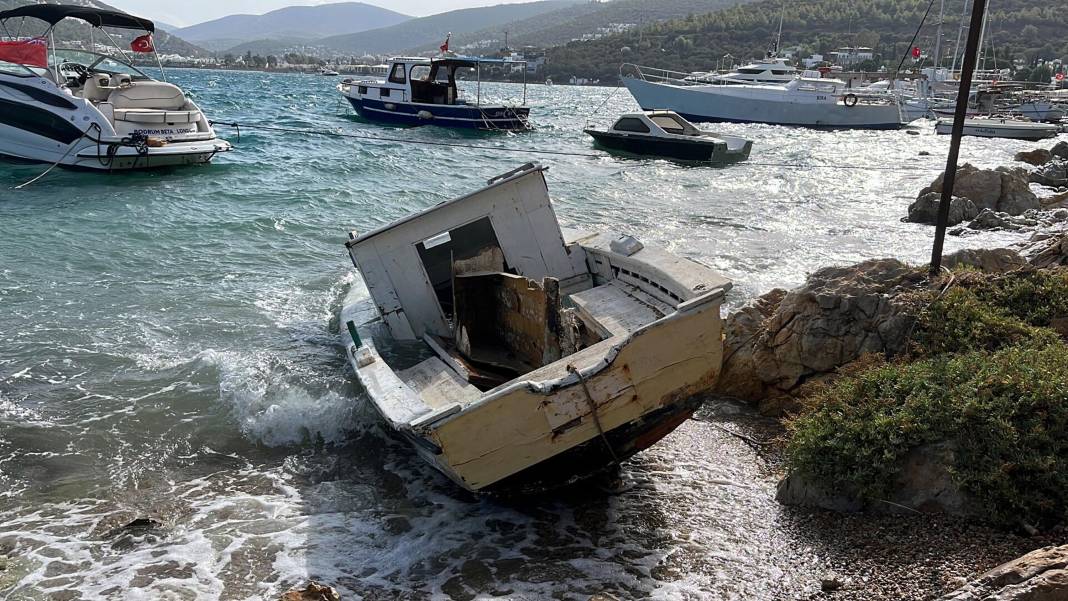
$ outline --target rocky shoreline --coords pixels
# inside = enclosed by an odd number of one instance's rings
[[[959,169],[950,214],[951,235],[965,235],[989,228],[1033,233],[1012,248],[967,250],[948,256],[943,263],[951,275],[931,279],[924,269],[892,259],[873,260],[850,266],[826,268],[811,274],[804,285],[794,290],[774,290],[759,297],[729,317],[725,328],[725,364],[716,393],[753,404],[764,414],[789,421],[810,410],[821,391],[858,373],[856,386],[874,385],[863,375],[888,361],[890,374],[915,354],[917,327],[923,327],[924,312],[958,283],[955,278],[997,281],[1007,276],[1068,267],[1068,143],[1061,142],[1051,150],[1040,149],[1015,156],[1032,168],[1009,167],[987,170],[965,165]],[[826,520],[830,529],[837,520],[856,522],[859,530],[896,519],[879,515],[910,514],[902,523],[906,531],[940,515],[957,515],[967,522],[986,515],[983,501],[966,494],[959,482],[959,447],[953,440],[938,440],[912,447],[896,459],[893,481],[880,483],[886,495],[873,499],[846,485],[827,486],[818,476],[788,466],[776,495],[780,503],[818,509],[811,519]],[[1040,529],[1021,516],[1014,533],[1001,528],[1003,542],[1014,541],[1022,552],[1045,547],[987,572],[972,582],[955,582],[961,589],[942,598],[948,601],[1008,600],[1061,601],[1068,599],[1068,546],[1049,546],[1068,542],[1064,519]],[[887,562],[888,573],[855,573],[829,579],[823,589],[829,597],[865,599],[917,598],[905,583],[919,574],[896,573],[895,562]],[[919,193],[903,221],[934,224],[943,187],[940,177]],[[1039,329],[1068,339],[1068,315],[1053,314]],[[970,555],[973,572],[984,571],[1007,557]],[[953,548],[916,548],[919,554],[954,554]],[[890,577],[900,580],[902,589],[871,586]],[[864,548],[858,564],[870,566],[870,549]],[[824,432],[824,440],[835,441],[850,434]],[[788,428],[784,437],[798,436]],[[1063,506],[1053,512],[1065,515]]]
[[[813,545],[803,551],[825,558],[830,569],[821,577],[814,598],[874,601],[937,599],[944,601],[1068,601],[1068,531],[1063,524],[1043,524],[1041,528],[1022,519],[1014,528],[984,524],[974,509],[977,502],[957,483],[952,459],[960,450],[950,441],[938,441],[913,448],[900,463],[900,474],[885,497],[872,500],[842,489],[829,489],[803,473],[791,469],[785,440],[791,432],[767,425],[803,412],[810,397],[850,374],[867,368],[873,356],[879,361],[907,356],[913,349],[925,306],[970,277],[988,278],[1068,267],[1068,144],[1020,155],[1016,159],[1034,165],[1032,170],[1016,167],[985,170],[966,165],[960,169],[951,218],[956,236],[990,228],[1032,232],[1030,237],[1011,248],[966,250],[947,256],[943,264],[955,275],[931,279],[923,266],[911,266],[892,258],[818,270],[798,289],[769,291],[730,316],[726,322],[724,369],[714,395],[741,400],[771,419],[761,426],[728,433],[746,439],[780,479],[776,499],[792,507],[782,525]],[[921,191],[905,220],[932,224],[941,190],[940,178]],[[340,598],[333,589],[314,583],[283,595],[283,601],[334,601]],[[1063,337],[1068,337],[1068,313],[1049,325]],[[606,592],[592,598],[608,600],[616,598]]]

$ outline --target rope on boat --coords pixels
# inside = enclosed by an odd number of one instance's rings
[[[593,111],[586,115],[585,119],[587,127],[589,126],[589,119],[600,111],[618,92],[623,86],[619,85],[609,94],[606,97]]]
[[[314,135],[327,137],[360,139],[383,142],[392,142],[405,144],[459,148],[510,153],[523,153],[600,159],[612,157],[607,153],[591,153],[532,149],[502,146],[494,146],[425,140],[374,135],[356,132],[348,132],[329,130],[314,130],[234,122],[210,121],[211,126],[221,125],[236,128],[239,138],[242,129],[263,130],[303,135]],[[763,162],[746,160],[735,165],[735,167],[748,166],[806,169],[827,169],[894,172],[926,172],[931,170],[919,167],[867,166],[859,166],[839,164],[828,164],[824,165],[795,163]]]
[[[100,131],[100,126],[93,122],[75,141],[71,143],[65,153],[42,173],[30,180],[12,188],[16,190],[21,190],[37,182],[46,176],[68,157],[71,152],[75,149],[78,143],[85,139],[94,128]]]
[[[96,144],[96,158],[99,163],[110,171],[116,154],[119,148],[124,147],[134,148],[137,152],[132,169],[136,167],[141,157],[145,157],[149,154],[148,137],[143,134],[135,134],[123,138],[117,142],[107,142],[102,139],[102,131],[98,123],[93,123],[73,142],[69,146],[65,153],[42,173],[30,180],[13,188],[17,190],[23,189],[41,180],[64,161],[83,139],[87,139]],[[106,147],[106,153],[101,155],[101,147]],[[95,137],[89,134],[94,130],[98,133]]]
[[[607,437],[601,423],[596,404],[592,396],[585,379],[575,366],[568,364],[567,371],[576,376],[581,386],[588,404],[594,424],[600,437],[611,456],[614,462],[618,463],[619,459],[615,451]]]

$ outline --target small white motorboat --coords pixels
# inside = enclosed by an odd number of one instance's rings
[[[335,77],[339,76],[341,74],[338,72],[330,69],[323,67],[325,68],[320,68],[318,73],[320,76]]]
[[[621,234],[562,232],[550,201],[542,167],[532,164],[491,179],[485,188],[362,235],[351,234],[347,249],[367,288],[354,287],[340,315],[350,337],[345,354],[371,403],[391,430],[411,442],[421,457],[468,491],[500,494],[535,493],[574,482],[612,467],[659,441],[690,417],[720,374],[723,350],[720,307],[732,283],[705,265],[644,245],[632,237]]]
[[[1016,139],[1035,141],[1055,137],[1059,132],[1057,125],[1004,118],[987,118],[978,117],[964,119],[964,136]],[[941,135],[951,135],[953,127],[954,119],[938,119],[936,126],[936,132]]]
[[[634,154],[723,165],[748,159],[752,148],[752,141],[739,137],[703,131],[672,111],[648,111],[648,112],[624,114],[608,129],[586,128],[585,132],[604,148]]]
[[[96,40],[110,39],[103,27],[154,32],[153,22],[121,12],[90,7],[50,4],[31,4],[0,12],[0,30],[8,35],[21,30],[14,21],[32,17],[49,25],[42,36],[28,39],[16,37],[5,40],[5,59],[0,58],[0,156],[90,170],[131,170],[208,163],[218,154],[232,150],[231,143],[218,138],[210,122],[197,105],[177,85],[153,79],[127,61],[122,51],[109,55],[77,49],[55,48],[47,43],[55,26],[66,18],[84,21],[97,31]],[[134,41],[143,45],[141,52],[155,52],[148,34]]]

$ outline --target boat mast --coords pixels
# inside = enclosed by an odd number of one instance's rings
[[[979,36],[979,55],[982,61],[980,70],[985,71],[986,69],[986,55],[983,50],[983,46],[985,41],[987,27],[989,15],[989,11],[985,11],[983,17],[982,25]]]
[[[960,23],[957,40],[954,49],[954,58],[951,70],[951,73],[957,71],[957,60],[960,48],[961,40],[963,33],[967,26],[965,23],[965,16],[967,12],[968,5],[966,0],[962,5],[962,9]]]
[[[941,0],[940,7],[939,21],[936,36],[933,59],[936,72],[941,66],[941,59],[943,35],[943,29],[945,14],[945,0]]]
[[[780,51],[784,18],[786,5],[786,1],[784,0],[782,6],[780,17],[780,21],[776,43],[775,52],[776,57],[778,56]]]

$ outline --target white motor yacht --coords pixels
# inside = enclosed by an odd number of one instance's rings
[[[909,120],[902,109],[902,99],[884,93],[867,95],[850,90],[844,81],[816,77],[814,73],[791,79],[784,83],[733,82],[720,81],[698,82],[670,71],[625,64],[621,69],[624,83],[643,110],[671,110],[692,121],[759,123],[828,128],[899,129]]]
[[[121,12],[81,6],[34,4],[0,12],[0,30],[8,35],[5,54],[0,57],[0,157],[94,170],[128,170],[207,163],[218,153],[231,150],[231,144],[218,138],[204,113],[176,84],[154,80],[132,64],[121,48],[113,55],[57,47],[48,42],[56,25],[67,18],[84,21],[97,31],[96,40],[111,39],[103,27],[151,32],[155,29],[153,22]],[[28,39],[11,37],[10,32],[25,30],[15,24],[24,19],[38,19],[49,25],[43,36]],[[155,52],[149,37],[142,37],[143,51]]]

